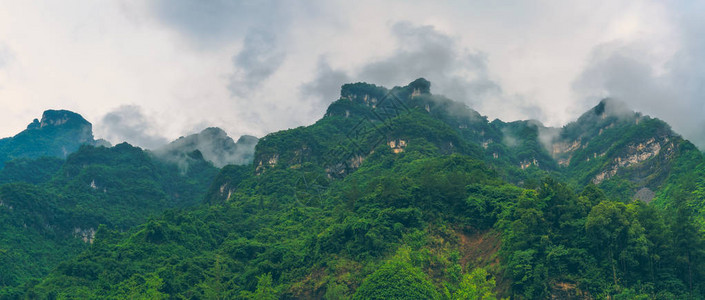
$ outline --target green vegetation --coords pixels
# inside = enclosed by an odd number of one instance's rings
[[[22,284],[31,283],[30,279],[44,276],[61,262],[77,255],[88,247],[100,229],[126,230],[147,220],[149,216],[158,215],[166,209],[197,205],[218,170],[202,159],[191,162],[188,173],[182,174],[176,166],[156,160],[140,149],[126,144],[121,144],[111,148],[83,146],[64,161],[56,158],[20,159],[8,162],[0,174],[0,178],[9,183],[0,186],[0,258],[3,268],[0,277],[0,287],[16,287]]]
[[[37,158],[46,156],[51,157],[65,158],[69,154],[77,150],[81,145],[86,144],[94,145],[106,142],[102,141],[94,141],[92,133],[92,125],[76,113],[64,110],[48,110],[43,113],[41,121],[36,119],[25,128],[27,129],[12,137],[0,139],[0,170],[5,162],[20,158]]]
[[[61,167],[65,160],[51,157],[41,157],[36,159],[23,158],[19,158],[5,163],[4,168],[0,169],[0,184],[15,182],[23,182],[33,184],[39,184],[48,182],[51,178]]]
[[[705,298],[705,238],[702,223],[705,204],[705,174],[702,153],[673,133],[662,121],[618,111],[606,100],[564,129],[551,129],[532,121],[494,122],[459,104],[430,94],[430,82],[420,79],[405,87],[385,88],[361,83],[344,85],[341,98],[330,106],[325,117],[312,125],[273,133],[259,140],[252,165],[223,167],[219,173],[196,150],[186,156],[187,168],[159,160],[125,143],[111,148],[85,146],[67,158],[48,178],[31,182],[13,165],[50,166],[57,161],[19,161],[8,164],[9,183],[0,187],[2,227],[0,258],[12,271],[2,276],[0,298],[105,299],[499,299],[591,298],[596,299],[694,299]],[[640,188],[654,191],[653,197],[641,201],[634,198]],[[35,264],[28,261],[40,253],[48,258]],[[85,234],[88,228],[96,229],[95,236]],[[21,238],[41,240],[32,245]],[[42,266],[36,272],[23,266]]]
[[[440,296],[435,288],[420,269],[414,267],[407,262],[399,261],[392,261],[383,265],[367,277],[362,283],[355,293],[352,299],[438,299]]]

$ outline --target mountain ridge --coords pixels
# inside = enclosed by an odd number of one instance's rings
[[[256,143],[253,164],[224,166],[213,178],[199,206],[164,213],[123,232],[101,226],[90,249],[55,268],[47,277],[6,292],[17,297],[22,295],[124,298],[142,294],[178,298],[222,296],[228,298],[329,299],[383,295],[413,299],[427,295],[444,299],[461,295],[476,284],[499,296],[526,299],[560,297],[671,298],[698,297],[705,284],[705,252],[699,251],[705,243],[701,232],[705,194],[703,154],[659,120],[621,109],[614,101],[606,99],[563,128],[550,128],[534,120],[506,122],[488,119],[464,104],[431,94],[430,82],[420,78],[407,86],[388,88],[362,83],[343,85],[340,98],[332,103],[323,117],[313,124],[267,134]],[[99,195],[106,181],[120,187],[118,176],[101,175],[102,166],[82,167],[82,159],[75,158],[55,176],[71,179],[79,188]],[[195,161],[204,162],[201,151],[182,152]],[[77,238],[90,238],[94,232],[81,227]],[[118,145],[112,150],[139,153],[128,145]],[[86,148],[81,151],[107,154],[107,148]],[[389,282],[389,273],[402,274],[399,281]],[[181,193],[168,192],[173,200]]]
[[[534,120],[525,120],[506,122],[497,119],[491,122],[485,116],[459,102],[431,94],[430,89],[431,83],[421,77],[404,87],[387,88],[361,82],[343,85],[339,99],[330,104],[324,117],[314,125],[334,119],[330,124],[337,123],[338,135],[325,137],[342,145],[349,145],[351,135],[360,136],[359,132],[350,132],[351,128],[365,127],[365,134],[375,133],[382,144],[388,144],[393,151],[403,151],[401,147],[408,147],[411,143],[394,135],[395,130],[385,124],[388,118],[403,114],[424,113],[444,123],[474,147],[480,146],[482,155],[487,162],[507,170],[505,179],[517,183],[531,179],[529,173],[542,172],[555,173],[574,184],[601,183],[605,181],[622,181],[621,186],[607,189],[610,195],[628,199],[644,189],[655,191],[667,181],[670,167],[679,157],[680,150],[693,151],[692,144],[673,131],[666,122],[629,110],[624,103],[613,99],[604,99],[577,119],[560,128],[546,127]],[[301,149],[289,154],[266,149],[272,134],[265,136],[254,154],[256,168],[263,170],[280,162],[280,158],[301,155],[314,151],[334,153],[335,143],[306,138],[304,126],[291,130],[301,132],[302,136],[295,141],[290,139],[282,144],[299,144]],[[375,148],[368,146],[345,161],[339,161],[337,166],[324,166],[347,169],[344,174],[357,167]],[[356,122],[340,125],[341,120],[356,118]]]
[[[111,147],[110,143],[103,139],[94,139],[92,128],[92,124],[85,119],[80,114],[67,110],[58,110],[51,109],[43,111],[41,119],[34,119],[24,130],[13,136],[0,139],[0,170],[6,162],[22,158],[33,159],[45,156],[64,159],[71,153],[75,152],[82,145],[87,145]],[[237,143],[223,130],[217,127],[209,127],[198,133],[179,138],[162,147],[152,151],[162,157],[173,162],[187,159],[188,155],[198,149],[204,157],[220,168],[228,164],[246,164],[251,162],[255,144],[259,140],[255,136],[244,135],[239,137]]]

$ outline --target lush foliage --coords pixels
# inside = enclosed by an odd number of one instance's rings
[[[435,288],[420,269],[413,267],[408,262],[394,260],[383,265],[365,279],[357,290],[352,299],[437,299],[440,297]]]
[[[405,87],[386,88],[360,83],[343,86],[342,97],[330,106],[325,117],[315,124],[274,133],[259,140],[252,166],[225,166],[217,176],[198,151],[188,154],[188,169],[159,161],[141,150],[124,144],[111,148],[85,147],[69,157],[49,180],[0,186],[0,217],[4,217],[4,241],[22,235],[47,241],[36,249],[61,248],[67,252],[44,263],[42,272],[21,273],[21,268],[36,252],[0,248],[0,257],[14,272],[1,278],[10,287],[3,291],[4,298],[111,299],[140,298],[159,299],[490,299],[498,298],[535,299],[580,297],[599,299],[665,299],[702,298],[705,290],[705,241],[702,225],[705,183],[701,153],[660,121],[621,111],[604,101],[564,129],[550,129],[534,121],[491,122],[466,106],[429,94],[430,82],[420,79]],[[79,223],[97,227],[93,243],[60,245],[65,236],[80,236]],[[655,191],[654,202],[633,199],[640,188]],[[49,266],[57,266],[41,280],[20,280],[48,272]],[[32,166],[34,161],[16,163]]]
[[[92,242],[100,224],[112,229],[125,230],[143,222],[150,216],[159,214],[166,209],[192,206],[197,204],[215,175],[216,169],[201,159],[190,164],[188,173],[182,174],[176,166],[155,159],[140,149],[124,144],[112,148],[84,146],[77,152],[68,156],[66,161],[54,158],[22,159],[8,162],[0,175],[8,184],[0,185],[0,258],[3,268],[0,277],[0,287],[18,286],[32,278],[45,275],[59,263],[77,255]]]

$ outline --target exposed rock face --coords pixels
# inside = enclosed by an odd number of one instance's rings
[[[533,165],[534,166],[540,166],[539,162],[534,158],[535,159],[529,160],[524,160],[520,162],[520,167],[521,169],[525,169]]]
[[[394,153],[399,153],[403,152],[405,147],[406,147],[407,143],[405,140],[392,140],[387,143],[390,147]]]
[[[580,290],[575,283],[563,282],[555,282],[550,287],[550,299],[570,300],[587,299],[592,299],[588,293]]]
[[[234,191],[232,187],[229,187],[228,183],[225,183],[220,186],[219,190],[221,197],[224,197],[224,200],[228,200],[231,196]],[[227,191],[227,196],[226,193],[226,189]]]
[[[275,154],[277,153],[271,155],[257,161],[256,170],[256,174],[260,174],[265,170],[270,167],[272,167],[276,166],[276,165],[279,160],[279,154]]]
[[[92,244],[95,238],[96,231],[95,228],[81,229],[83,228],[75,227],[73,231],[74,236],[82,239],[84,243],[87,243]]]
[[[570,142],[562,141],[564,142],[557,142],[552,145],[551,155],[557,162],[561,166],[566,167],[570,165],[570,161],[572,157],[573,152],[581,148],[582,144],[580,139]]]
[[[651,138],[645,142],[631,145],[628,146],[625,154],[617,157],[612,160],[612,163],[601,172],[596,175],[592,181],[593,183],[598,184],[616,175],[620,169],[635,166],[652,158],[658,156],[661,152],[663,145],[665,145],[670,155],[673,152],[674,146],[667,137],[660,142],[653,138]]]

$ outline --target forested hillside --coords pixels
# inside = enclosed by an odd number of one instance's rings
[[[40,120],[35,119],[26,129],[13,137],[0,140],[0,242],[0,257],[3,267],[0,276],[0,287],[6,293],[27,282],[44,276],[61,262],[75,256],[93,243],[96,232],[100,226],[120,231],[126,231],[169,209],[191,207],[201,203],[202,198],[218,171],[212,164],[237,157],[239,163],[249,160],[257,139],[253,137],[243,137],[237,144],[220,129],[212,128],[206,130],[217,134],[205,135],[194,143],[186,144],[173,142],[168,155],[165,151],[149,152],[125,143],[111,147],[106,141],[93,139],[91,124],[78,114],[63,110],[46,110]],[[225,154],[203,158],[201,148],[209,154],[220,151]],[[218,147],[218,142],[230,147]]]
[[[0,172],[0,198],[0,253],[3,269],[0,275],[0,285],[7,288],[19,285],[33,278],[44,276],[60,262],[75,256],[94,242],[96,231],[102,226],[120,231],[124,231],[144,222],[151,216],[157,216],[167,209],[189,207],[199,203],[208,186],[217,173],[217,169],[203,159],[197,151],[193,153],[187,172],[183,172],[177,165],[161,161],[141,149],[124,143],[111,148],[84,146],[64,160],[56,158],[20,159],[8,162]]]
[[[615,101],[606,99],[564,128],[549,128],[536,121],[491,121],[461,103],[430,93],[430,82],[420,78],[404,87],[386,88],[364,83],[343,85],[340,97],[315,124],[272,133],[258,140],[251,165],[225,166],[217,173],[198,151],[190,154],[189,172],[124,143],[111,148],[85,146],[61,163],[51,159],[9,162],[0,177],[29,178],[16,166],[44,164],[49,171],[29,182],[0,186],[0,217],[7,218],[4,240],[33,233],[48,242],[30,246],[21,254],[29,258],[51,247],[68,250],[41,266],[59,264],[37,281],[18,279],[41,275],[49,269],[4,279],[3,298],[97,299],[483,299],[697,299],[705,297],[705,242],[702,225],[705,200],[702,153],[659,120],[630,111]],[[3,267],[18,261],[12,249],[0,249]],[[86,237],[88,244],[64,238],[60,234]],[[98,227],[78,226],[82,224],[106,224]]]

